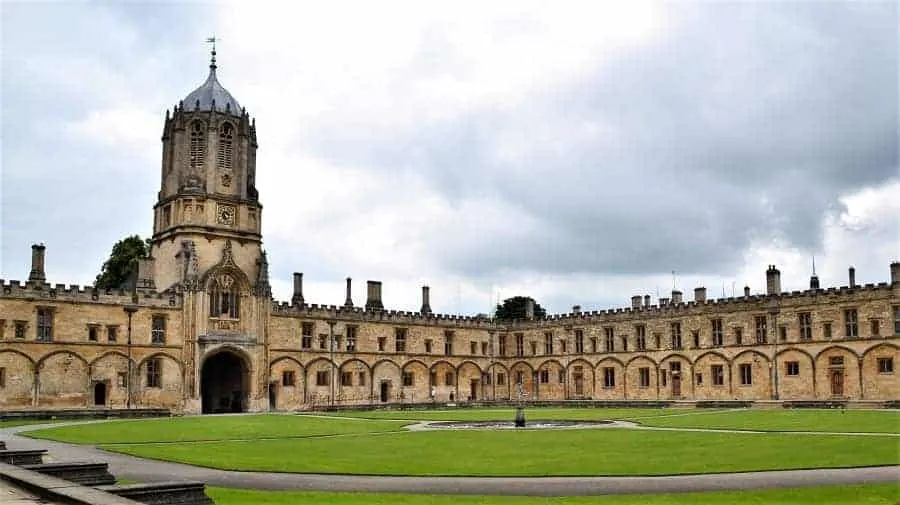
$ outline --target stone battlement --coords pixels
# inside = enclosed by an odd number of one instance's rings
[[[25,299],[32,301],[43,299],[63,302],[113,304],[121,305],[132,304],[143,306],[168,307],[180,305],[181,297],[177,293],[140,290],[134,293],[124,289],[110,290],[99,290],[91,286],[81,286],[77,284],[68,285],[59,283],[54,284],[43,282],[8,280],[0,279],[0,298]]]

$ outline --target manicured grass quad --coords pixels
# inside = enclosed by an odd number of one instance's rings
[[[640,495],[572,497],[518,497],[496,496],[436,495],[305,492],[282,492],[239,490],[219,488],[208,488],[207,493],[219,505],[277,505],[312,504],[343,505],[672,505],[690,504],[703,505],[812,505],[895,505],[900,499],[900,484],[877,484],[875,485],[837,486],[749,491]]]
[[[860,436],[778,433],[679,432],[623,429],[406,432],[400,428],[411,421],[394,421],[389,419],[468,420],[512,419],[513,409],[500,409],[342,413],[340,417],[280,415],[194,417],[159,420],[122,421],[42,430],[32,436],[82,443],[98,444],[109,450],[145,457],[225,469],[287,472],[370,474],[508,476],[581,475],[654,475],[900,464],[900,438],[888,435],[897,432],[900,413],[888,411],[732,411],[640,409],[533,409],[528,409],[528,419],[632,419],[643,424],[737,429],[871,432],[885,435]]]

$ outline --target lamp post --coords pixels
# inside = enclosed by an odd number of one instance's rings
[[[127,329],[127,339],[126,343],[127,349],[127,366],[126,389],[126,408],[131,409],[132,391],[132,386],[131,388],[133,371],[132,348],[132,315],[138,311],[138,307],[133,305],[126,305],[123,309],[126,313],[128,318]]]
[[[334,406],[335,378],[334,351],[334,329],[335,321],[328,321],[329,329],[329,356],[331,363],[332,368],[331,369],[330,392],[330,405]]]
[[[778,349],[778,339],[779,337],[777,325],[777,317],[780,312],[777,301],[772,300],[769,309],[772,321],[773,347],[773,357],[771,362],[772,372],[773,389],[772,394],[773,400],[779,400],[779,373],[777,361]]]

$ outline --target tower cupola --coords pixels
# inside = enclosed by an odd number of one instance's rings
[[[216,71],[217,67],[216,62],[216,53],[214,45],[211,54],[211,58],[209,75],[204,83],[189,94],[182,102],[186,111],[213,111],[239,116],[241,115],[241,108],[238,102],[218,81]]]

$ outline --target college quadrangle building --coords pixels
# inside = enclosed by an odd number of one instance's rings
[[[27,281],[0,281],[0,409],[86,407],[162,407],[181,412],[290,410],[323,405],[510,399],[668,400],[845,399],[883,400],[900,398],[900,382],[895,368],[900,344],[900,263],[884,264],[890,283],[857,285],[851,268],[847,286],[820,288],[814,276],[807,291],[781,292],[779,271],[772,265],[766,272],[767,293],[708,300],[705,288],[696,288],[690,301],[674,290],[669,298],[632,297],[630,306],[602,311],[580,312],[502,323],[490,319],[432,314],[425,286],[420,312],[391,311],[383,308],[380,282],[368,281],[365,304],[354,303],[348,278],[346,302],[338,306],[308,304],[303,296],[301,274],[294,274],[294,293],[289,303],[272,300],[266,256],[261,247],[262,206],[255,185],[257,139],[254,121],[217,79],[214,57],[207,80],[166,115],[162,138],[161,186],[153,212],[152,258],[141,262],[133,288],[113,292],[46,282],[44,245],[32,245],[32,264]]]

